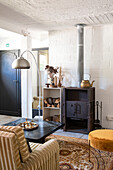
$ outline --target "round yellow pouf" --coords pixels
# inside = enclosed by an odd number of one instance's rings
[[[113,130],[109,129],[103,129],[99,130],[95,130],[90,132],[88,136],[88,141],[90,141],[90,146],[91,146],[99,150],[107,151],[112,152],[113,152]]]

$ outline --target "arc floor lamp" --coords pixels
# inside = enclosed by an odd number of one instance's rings
[[[40,76],[38,64],[37,65],[36,59],[32,52],[28,50],[27,50],[23,52],[20,57],[19,57],[13,61],[12,66],[13,69],[29,69],[30,68],[30,64],[28,60],[27,60],[23,57],[24,53],[29,52],[32,56],[33,57],[37,68],[37,72],[39,76],[39,103],[38,108],[39,118],[40,120],[40,102],[41,96],[40,81]],[[15,53],[14,55],[16,55]]]

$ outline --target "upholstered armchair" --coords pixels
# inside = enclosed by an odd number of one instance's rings
[[[42,144],[30,143],[30,145],[32,152],[30,152],[26,140],[24,136],[24,132],[21,127],[17,126],[0,126],[0,170],[58,170],[59,168],[59,148],[58,144],[56,140],[49,140],[49,141]]]

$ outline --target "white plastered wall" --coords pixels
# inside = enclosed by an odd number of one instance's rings
[[[76,69],[77,65],[76,54],[77,53],[76,48],[76,39],[77,35],[76,33],[76,29],[72,29],[70,30],[54,31],[50,32],[49,37],[49,64],[55,66],[61,66],[63,71],[64,77],[63,85],[66,86],[76,86]]]
[[[91,79],[96,81],[94,85],[96,90],[96,100],[101,101],[102,101],[103,105],[103,127],[108,128],[113,128],[113,121],[108,121],[105,116],[112,116],[113,118],[113,25],[109,25],[105,26],[85,27],[85,44],[84,51],[85,49],[84,65],[85,69],[84,70],[85,73],[89,73],[91,75]],[[58,66],[62,66],[62,69],[64,73],[65,77],[63,82],[65,86],[76,86],[77,82],[76,75],[77,61],[76,63],[77,55],[76,51],[77,49],[77,32],[76,28],[75,28],[71,30],[57,31],[51,31],[49,34],[49,61],[50,65]]]

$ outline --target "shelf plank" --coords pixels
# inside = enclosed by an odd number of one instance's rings
[[[59,110],[61,108],[53,107],[44,107],[45,110],[45,108],[48,109],[54,109]]]
[[[47,90],[61,90],[61,88],[49,88],[45,87],[42,89]]]

